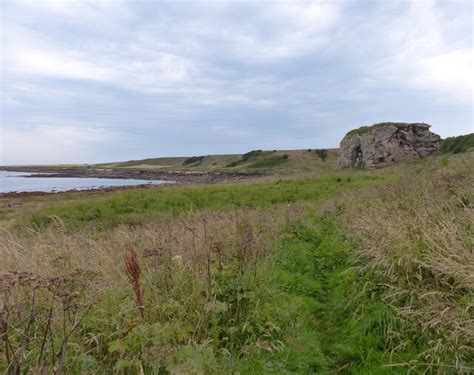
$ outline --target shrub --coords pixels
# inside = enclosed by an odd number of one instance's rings
[[[225,168],[230,168],[235,167],[239,165],[239,162],[237,161],[233,161],[235,162],[232,162],[226,165]]]
[[[315,152],[318,157],[324,162],[326,160],[328,153],[329,152],[325,149],[316,149]]]
[[[454,153],[454,154],[467,151],[468,150],[474,148],[474,133],[470,133],[472,134],[463,135],[455,137],[451,137],[444,139],[440,147],[440,152],[444,154],[445,153]]]
[[[183,161],[182,165],[189,165],[193,164],[197,165],[201,164],[202,160],[206,157],[202,156],[194,156],[189,158],[184,161]]]
[[[251,159],[253,159],[261,155],[264,152],[261,150],[253,150],[249,152],[244,154],[242,157],[242,161],[247,161]]]

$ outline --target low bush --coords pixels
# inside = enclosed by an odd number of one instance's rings
[[[225,166],[225,168],[232,168],[238,166],[240,163],[238,161],[234,161],[230,163]]]
[[[328,151],[325,149],[316,149],[315,152],[318,157],[324,162],[326,159],[328,155]]]
[[[262,155],[263,153],[263,151],[261,150],[253,150],[249,152],[242,155],[242,159],[240,159],[244,162],[254,159],[257,157]]]
[[[250,165],[249,164],[249,168],[262,169],[270,169],[286,163],[288,162],[288,154],[286,158],[282,156],[277,156],[262,160],[257,162]]]
[[[443,140],[440,147],[440,152],[444,154],[447,153],[454,153],[454,154],[467,151],[474,148],[474,133],[470,133],[472,134],[463,135],[455,137],[450,137]]]
[[[205,157],[206,156],[193,156],[195,157],[191,157],[183,161],[182,165],[190,165],[194,164],[194,166],[201,164],[201,163]]]

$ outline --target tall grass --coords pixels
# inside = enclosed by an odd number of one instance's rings
[[[369,172],[368,174],[358,173],[352,176],[342,173],[332,177],[278,180],[273,182],[211,186],[161,188],[142,190],[132,190],[110,196],[102,196],[98,198],[85,198],[79,202],[65,205],[55,205],[38,210],[30,215],[25,215],[23,224],[32,225],[38,229],[47,226],[53,222],[56,216],[71,228],[76,228],[91,225],[104,229],[119,225],[140,225],[145,222],[179,217],[189,212],[205,210],[225,211],[241,208],[267,208],[281,204],[291,204],[307,202],[311,204],[345,189],[362,187],[367,185],[384,183],[386,179]]]
[[[35,212],[27,205],[0,228],[0,371],[8,373],[129,374],[328,373],[469,373],[473,367],[473,221],[472,152],[453,156],[413,162],[375,171],[333,172],[325,178],[299,178],[261,183],[218,186],[135,190],[97,197],[86,195],[44,208],[45,203],[57,201],[57,196],[46,198]]]
[[[46,371],[74,373],[113,371],[128,373],[163,371],[193,373],[195,364],[206,373],[222,372],[222,357],[233,363],[244,353],[279,346],[275,334],[278,329],[258,307],[258,283],[263,279],[263,265],[273,252],[274,243],[285,226],[300,214],[297,206],[283,206],[271,212],[236,210],[229,212],[198,212],[172,220],[159,221],[136,227],[120,226],[108,231],[97,231],[92,227],[72,231],[58,219],[46,229],[17,233],[5,231],[0,241],[2,283],[0,284],[2,321],[2,337],[4,344],[0,353],[5,360],[0,369],[7,372]],[[50,287],[52,282],[59,283],[61,295]],[[76,278],[75,274],[88,276],[84,280]],[[26,324],[25,315],[31,315],[30,323]],[[24,336],[33,337],[25,344]]]
[[[416,164],[407,170],[400,170],[398,183],[376,189],[371,189],[355,197],[349,192],[345,203],[351,207],[344,212],[345,226],[354,240],[358,266],[361,274],[370,275],[368,287],[378,291],[383,301],[394,308],[405,323],[403,331],[391,332],[395,342],[392,351],[402,350],[406,345],[415,342],[419,349],[418,357],[409,362],[397,364],[408,369],[422,363],[424,368],[442,373],[459,371],[467,373],[474,370],[474,180],[472,165],[472,155],[449,160],[449,167],[436,167],[437,160]]]

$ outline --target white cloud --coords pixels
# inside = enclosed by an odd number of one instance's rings
[[[87,48],[77,49],[57,45],[52,41],[40,36],[29,30],[16,27],[9,30],[9,34],[15,35],[12,41],[6,43],[5,71],[10,75],[43,76],[57,78],[96,81],[138,90],[151,91],[155,90],[166,89],[172,84],[177,84],[188,80],[194,69],[192,62],[184,58],[164,52],[154,51],[153,55],[145,58],[139,55],[123,55],[121,48],[107,51],[100,50],[100,46],[92,49]]]
[[[387,18],[393,15],[389,13],[384,15],[379,22],[371,25],[372,29],[383,29],[385,34],[379,39],[374,39],[379,41],[379,52],[383,52],[383,57],[367,63],[370,75],[375,75],[379,82],[387,82],[395,86],[403,86],[417,90],[426,90],[445,98],[453,99],[459,102],[472,103],[474,77],[473,64],[473,53],[472,38],[466,37],[458,27],[465,27],[462,18],[470,15],[458,15],[457,18],[443,13],[439,3],[432,1],[414,1],[407,3],[402,15],[389,22]],[[454,37],[449,35],[454,32]]]
[[[48,162],[85,160],[115,142],[121,146],[116,134],[104,129],[119,127],[129,133],[139,134],[146,143],[152,135],[167,137],[163,144],[183,150],[196,146],[192,128],[198,124],[203,140],[208,139],[209,145],[199,144],[201,150],[225,142],[256,143],[255,134],[279,132],[281,139],[265,135],[268,144],[297,145],[305,135],[305,145],[320,136],[337,138],[343,129],[387,116],[419,117],[429,122],[458,122],[452,133],[472,126],[472,18],[463,2],[419,1],[380,1],[356,3],[341,1],[191,1],[69,0],[3,0],[2,5],[2,126],[7,140],[2,142],[2,153],[11,162]],[[178,132],[182,135],[177,146],[172,145]],[[73,120],[49,121],[54,116]],[[102,124],[88,122],[99,117]]]
[[[286,59],[290,59],[313,52],[323,46],[330,41],[330,30],[337,24],[343,3],[331,1],[283,1],[271,2],[263,1],[258,3],[242,2],[236,6],[224,8],[227,13],[222,11],[202,19],[193,20],[184,25],[189,34],[216,41],[224,54],[245,64],[274,64]],[[245,16],[240,15],[239,8],[243,4],[247,12]]]
[[[424,57],[419,59],[414,67],[417,71],[418,75],[415,81],[417,85],[431,89],[435,88],[452,94],[460,100],[469,101],[472,103],[473,87],[474,79],[472,49],[464,49],[443,53],[428,57]]]
[[[127,25],[128,18],[122,14],[134,14],[126,1],[70,1],[48,0],[43,2],[21,1],[15,15],[3,28],[6,35],[6,69],[21,74],[34,74],[62,78],[97,80],[138,89],[158,91],[168,84],[188,82],[198,75],[196,62],[185,55],[190,52],[198,55],[216,47],[222,49],[221,54],[231,53],[235,57],[248,62],[268,62],[276,59],[291,58],[312,50],[328,40],[328,29],[335,24],[340,6],[333,2],[309,2],[303,1],[268,3],[263,2],[258,6],[252,6],[253,13],[251,19],[243,22],[228,22],[236,7],[224,7],[229,11],[224,18],[222,12],[212,12],[213,4],[200,4],[201,17],[180,20],[178,28],[181,32],[169,29],[169,25],[148,23]],[[75,46],[61,41],[60,35],[54,35],[55,40],[33,31],[34,27],[17,15],[23,12],[28,16],[37,12],[51,18],[53,22],[83,21],[82,27],[95,28],[95,33],[100,30],[103,35],[109,36],[110,32],[118,29],[115,42],[111,43],[104,40],[83,41]],[[207,39],[218,41],[218,46],[208,45]],[[109,19],[116,20],[116,24],[107,23]],[[266,26],[270,32],[262,31],[262,26]],[[167,35],[174,39],[167,41]]]
[[[75,163],[93,161],[101,154],[101,148],[105,145],[119,142],[122,137],[119,133],[110,131],[100,127],[86,127],[82,124],[70,125],[68,120],[60,121],[61,125],[55,124],[44,124],[29,126],[2,125],[0,141],[1,142],[0,165],[17,164],[42,164]]]
[[[70,26],[75,25],[90,28],[96,28],[98,25],[105,29],[117,29],[122,23],[130,21],[134,19],[133,9],[130,1],[126,0],[4,0],[5,9],[13,8],[13,12],[7,13],[7,17],[13,17],[17,21],[26,22],[32,24],[46,22],[51,19],[66,23]]]

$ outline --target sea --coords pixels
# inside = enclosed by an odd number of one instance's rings
[[[149,184],[157,185],[169,183],[171,181],[155,180],[118,179],[96,178],[56,177],[29,177],[31,173],[24,172],[0,171],[0,193],[19,192],[60,192],[70,190],[85,190],[112,187],[131,186]]]

